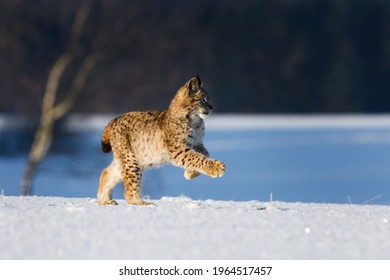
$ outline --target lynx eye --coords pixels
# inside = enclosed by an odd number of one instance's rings
[[[201,102],[205,104],[206,102],[207,104],[207,99],[204,95],[201,100]]]

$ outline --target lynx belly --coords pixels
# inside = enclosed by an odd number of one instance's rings
[[[161,141],[159,141],[160,137],[160,133],[156,132],[152,137],[138,139],[138,141],[143,141],[144,143],[140,145],[136,152],[138,162],[141,167],[145,168],[154,167],[158,167],[165,164],[169,162],[169,155],[163,147]]]

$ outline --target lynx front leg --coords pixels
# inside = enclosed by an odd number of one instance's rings
[[[186,170],[185,168],[184,176],[187,180],[191,180],[199,176],[201,173],[195,170],[196,169],[191,169],[187,168]]]
[[[186,170],[185,168],[184,176],[187,180],[191,180],[199,176],[201,173],[197,171],[194,169],[187,168]],[[196,151],[207,157],[209,156],[209,152],[208,151],[204,146],[203,144],[199,145],[200,146],[195,147],[195,151]]]
[[[176,165],[181,166],[187,169],[194,170],[214,178],[218,177],[222,177],[226,170],[225,164],[217,160],[209,158],[195,151],[188,148],[183,149],[178,151],[174,154],[171,160]]]
[[[222,177],[224,174],[226,170],[226,166],[223,162],[216,160],[212,159],[208,159],[203,167],[204,173],[213,178]]]
[[[102,172],[100,177],[100,181],[98,191],[98,201],[99,205],[117,205],[116,201],[112,199],[112,193],[114,188],[121,180],[121,176],[119,164],[115,158],[114,158],[113,162],[105,169]]]

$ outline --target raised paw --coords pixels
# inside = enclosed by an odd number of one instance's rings
[[[194,179],[194,178],[198,177],[201,173],[198,172],[198,171],[191,169],[186,169],[184,173],[184,177],[188,180]]]
[[[209,169],[207,171],[207,175],[214,178],[221,177],[223,176],[226,170],[226,166],[224,163],[217,160],[214,160],[210,165]]]

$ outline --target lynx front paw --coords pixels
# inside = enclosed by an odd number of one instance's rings
[[[226,166],[224,163],[217,160],[216,160],[211,163],[209,168],[207,172],[207,173],[209,176],[214,178],[221,177],[223,176],[226,170]]]
[[[184,173],[184,177],[188,180],[194,179],[195,178],[199,176],[200,174],[199,172],[192,169],[186,169]]]

